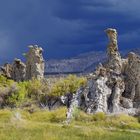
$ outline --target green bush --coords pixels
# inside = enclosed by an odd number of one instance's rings
[[[36,79],[33,78],[32,80],[28,81],[27,89],[28,91],[28,96],[31,97],[36,97],[37,98],[38,97],[40,92],[41,92],[41,87],[42,85],[40,81]]]
[[[46,80],[41,81],[33,78],[32,80],[28,81],[27,87],[26,88],[28,92],[27,96],[29,101],[29,98],[31,102],[31,99],[33,103],[34,102],[36,104],[45,103],[46,101],[46,96],[48,95],[49,91],[48,81]]]
[[[50,111],[46,110],[41,110],[33,113],[28,116],[27,112],[22,112],[22,114],[26,120],[27,119],[34,121],[45,122],[62,122],[66,120],[66,113],[67,109],[64,107],[60,107],[62,108],[59,108],[55,110]]]
[[[83,111],[82,112],[79,108],[78,113],[76,113],[75,120],[81,122],[92,122],[93,118],[92,120],[92,115],[88,114]]]
[[[0,110],[0,123],[3,122],[5,123],[10,121],[10,119],[12,115],[12,111],[7,109],[2,109],[4,110]]]
[[[101,112],[99,112],[93,115],[93,120],[96,121],[103,121],[107,118],[106,117],[105,113]]]
[[[71,93],[71,94],[75,93],[78,89],[79,88],[82,86],[85,86],[87,81],[86,78],[82,77],[78,77],[74,75],[69,75],[68,77],[64,78],[60,78],[57,82],[53,84],[50,90],[49,95],[50,96],[56,96],[58,97],[66,94],[67,93]]]
[[[21,83],[16,83],[13,85],[11,86],[15,86],[13,91],[12,89],[10,94],[9,92],[9,94],[6,98],[5,101],[8,106],[12,107],[16,107],[20,106],[25,99],[27,95],[28,92],[26,87],[27,85],[27,83],[25,82],[19,82]],[[14,87],[10,87],[8,88],[12,88]]]
[[[10,86],[15,82],[12,80],[8,79],[5,77],[1,75],[0,76],[0,87],[6,87]]]
[[[23,106],[21,105],[25,103],[23,102],[28,102],[28,101],[36,104],[45,103],[46,101],[46,97],[56,98],[66,94],[66,93],[70,93],[72,94],[76,92],[79,87],[84,86],[85,86],[87,81],[86,78],[82,77],[78,77],[74,75],[70,75],[64,78],[45,79],[41,81],[34,78],[31,80],[17,83],[2,76],[0,76],[0,106],[2,101],[3,106],[16,107]],[[2,96],[2,100],[1,98]]]

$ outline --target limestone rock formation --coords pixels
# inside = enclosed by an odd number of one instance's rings
[[[126,87],[125,91],[124,96],[130,99],[134,102],[135,102],[135,106],[137,104],[138,106],[138,103],[140,107],[140,57],[134,53],[132,52],[130,52],[128,56],[128,62],[125,69],[125,83]]]
[[[28,80],[34,77],[34,78],[41,79],[44,77],[44,66],[45,68],[44,60],[42,55],[43,49],[40,47],[36,45],[32,46],[34,45],[29,46],[30,50],[29,51],[26,55],[26,60],[27,58],[26,63],[26,79]]]
[[[104,64],[104,68],[106,72],[102,72],[100,69],[100,73],[104,73],[104,75],[96,72],[94,77],[96,77],[96,79],[93,83],[95,88],[94,89],[93,94],[97,96],[96,97],[100,98],[101,93],[102,95],[102,100],[98,100],[97,106],[98,105],[102,104],[103,108],[98,111],[101,111],[106,113],[108,112],[112,113],[123,112],[127,112],[131,114],[140,104],[140,57],[138,56],[134,53],[130,53],[127,59],[122,59],[118,50],[117,37],[117,31],[114,29],[110,28],[106,30],[109,40],[108,51],[108,62]],[[97,88],[98,90],[100,86],[100,94],[97,92]],[[105,79],[104,79],[106,76],[106,82]],[[101,85],[102,82],[102,87]]]
[[[121,72],[122,63],[120,54],[118,50],[117,37],[117,31],[114,29],[110,28],[109,27],[106,31],[107,34],[109,39],[109,42],[107,50],[108,56],[108,65],[111,70],[113,70],[114,73],[120,74]]]
[[[106,69],[100,64],[100,65],[96,70],[92,76],[90,76],[89,83],[88,82],[89,89],[89,93],[88,91],[87,96],[85,93],[86,101],[85,99],[86,103],[87,109],[86,109],[88,113],[90,113],[103,112],[101,111],[106,112],[108,111],[107,103],[108,95],[109,97],[111,93],[111,89],[106,85],[108,84],[106,84],[108,80],[107,73]]]
[[[76,111],[77,108],[80,107],[81,99],[81,95],[83,90],[81,88],[77,90],[79,91],[75,92],[77,93],[73,95],[70,106],[68,108],[67,114],[67,118],[66,123],[69,124],[74,117],[74,115]]]
[[[119,112],[120,110],[120,98],[122,94],[124,91],[125,85],[123,81],[123,77],[121,76],[122,68],[122,60],[120,54],[118,50],[117,37],[117,31],[114,29],[109,28],[109,29],[106,30],[109,40],[108,51],[108,62],[103,65],[101,63],[93,74],[92,79],[92,81],[89,86],[89,93],[92,94],[92,101],[90,98],[87,100],[91,100],[91,103],[88,104],[91,104],[87,106],[87,111],[88,113],[103,112],[107,113],[108,112]],[[94,91],[93,89],[94,86]]]
[[[7,63],[5,63],[4,66],[1,67],[1,72],[2,70],[1,74],[6,77],[11,79],[12,78],[11,74],[12,76],[12,65]]]
[[[20,81],[24,81],[25,80],[26,70],[26,65],[19,59],[15,59],[12,66],[12,79],[18,82]]]
[[[18,82],[20,81],[29,80],[33,78],[42,79],[44,76],[44,68],[45,66],[43,56],[42,54],[43,50],[41,47],[36,46],[38,45],[31,46],[33,45],[29,46],[30,49],[28,53],[24,55],[26,56],[26,61],[25,65],[20,59],[15,59],[13,63],[14,64],[7,64],[9,63],[3,64],[5,65],[1,67],[1,71],[0,74],[4,75],[6,77],[14,80]]]
[[[140,107],[140,57],[134,53],[131,52],[126,59],[121,58],[121,56],[118,50],[117,37],[117,31],[114,29],[109,28],[106,31],[107,34],[109,39],[109,43],[107,48],[108,56],[108,60],[107,62],[103,64],[99,64],[99,65],[94,73],[90,74],[88,77],[88,82],[87,87],[81,92],[84,96],[84,103],[82,103],[82,109],[89,113],[103,112],[106,113],[123,113],[121,112],[127,113],[133,115],[137,115],[137,113]]]

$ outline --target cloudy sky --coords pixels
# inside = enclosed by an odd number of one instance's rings
[[[119,39],[119,46],[121,50],[123,50],[140,47],[140,0],[0,0],[0,62],[6,61],[10,61],[16,57],[21,58],[22,54],[28,50],[27,46],[31,44],[37,44],[44,48],[44,54],[46,59],[57,58],[68,58],[79,54],[85,52],[92,51],[105,50],[107,43],[107,38],[104,32],[105,28],[112,27],[118,29]]]

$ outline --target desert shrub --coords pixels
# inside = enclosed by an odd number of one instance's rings
[[[26,119],[32,120],[32,121],[47,122],[62,122],[66,120],[66,110],[68,110],[64,107],[60,107],[62,108],[59,108],[55,110],[50,111],[46,110],[41,110],[33,113],[29,115],[29,114],[26,113],[28,112],[22,112],[23,117]]]
[[[66,120],[66,113],[67,109],[64,107],[60,107],[62,108],[59,108],[50,112],[49,116],[48,114],[49,120],[51,122],[62,122]]]
[[[83,111],[79,109],[78,111],[78,115],[76,112],[75,120],[81,122],[92,122],[93,118],[92,120],[92,115],[88,114]]]
[[[65,78],[61,78],[56,82],[52,85],[51,90],[50,88],[49,96],[58,96],[58,97],[66,94],[67,93],[72,93],[72,94],[76,92],[78,89],[79,88],[82,86],[85,86],[87,81],[86,78],[82,77],[78,77],[74,75],[69,75],[69,76]]]
[[[28,82],[22,82],[18,83],[19,90],[18,88],[18,90],[19,96],[23,99],[27,96],[28,92],[27,88],[28,84]]]
[[[85,86],[87,81],[86,78],[82,77],[78,77],[74,75],[70,75],[64,78],[58,78],[50,79],[38,80],[34,78],[28,81],[20,82],[15,82],[12,80],[10,80],[2,76],[0,76],[0,107],[2,101],[3,106],[16,107],[23,106],[21,105],[28,102],[33,103],[33,102],[36,104],[45,103],[47,97],[55,98],[59,98],[59,97],[68,93],[70,93],[72,94],[76,92],[79,87],[84,86]]]
[[[21,83],[16,83],[9,88],[11,88],[9,93],[7,97],[5,99],[6,104],[11,107],[16,107],[20,106],[25,99],[27,95],[28,92],[26,87],[27,85],[27,83],[25,82],[19,82]]]
[[[15,82],[12,80],[8,79],[5,77],[1,75],[0,76],[0,87],[6,87],[10,86]]]
[[[27,93],[28,100],[29,98],[30,100],[28,101],[32,101],[31,100],[37,103],[38,104],[44,102],[45,102],[47,94],[48,94],[48,81],[45,80],[41,81],[33,78],[32,80],[28,81],[27,80],[27,85],[26,87],[28,95]]]
[[[2,106],[7,107],[5,106],[12,107],[16,107],[20,106],[27,96],[28,92],[28,83],[30,82],[18,82],[20,83],[15,82],[12,80],[7,79],[6,77],[0,76],[0,92],[1,104],[1,108]]]
[[[17,83],[12,80],[8,79],[5,77],[1,75],[0,76],[0,105],[1,107],[6,106],[8,106],[10,104],[9,101],[9,99],[11,103],[11,100],[9,98],[14,95],[12,94],[17,91]]]
[[[105,113],[101,112],[99,112],[93,115],[93,120],[96,121],[103,121],[107,118],[106,117]]]
[[[62,122],[66,120],[66,109],[64,108],[61,108],[51,111],[49,115],[48,115],[50,123],[51,122]]]
[[[28,96],[34,98],[38,98],[39,94],[41,94],[41,88],[42,84],[41,81],[38,80],[33,78],[32,80],[28,81],[27,88],[28,92]]]
[[[103,122],[105,126],[114,127],[120,128],[123,129],[139,129],[140,128],[140,124],[138,122],[138,118],[133,117],[125,114],[117,114],[119,115],[115,115],[107,116],[105,121]]]
[[[4,80],[6,86],[1,87],[2,89],[0,93],[0,95],[5,95],[4,98],[4,106],[17,107],[21,106],[23,102],[24,105],[24,102],[32,102],[30,103],[36,102],[36,103],[40,102],[45,98],[47,87],[47,85],[44,81],[44,83],[41,81],[33,78],[32,80],[28,81],[20,82],[18,83],[10,80],[10,82],[4,77],[2,77],[1,80]],[[5,82],[8,81],[8,83]]]
[[[140,115],[138,118],[138,122],[140,123]]]
[[[5,122],[9,122],[10,119],[12,114],[11,110],[5,109],[1,110],[0,111],[0,124],[2,122],[7,123]]]

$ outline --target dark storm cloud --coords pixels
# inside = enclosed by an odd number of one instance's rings
[[[119,44],[121,49],[126,49],[134,47],[139,47],[140,23],[140,11],[139,9],[140,5],[140,1],[136,0],[1,0],[0,3],[0,60],[10,60],[16,57],[20,57],[23,52],[27,51],[27,45],[32,44],[38,44],[44,48],[45,52],[44,54],[48,58],[61,58],[73,56],[87,51],[98,50],[104,50],[106,46],[107,42],[107,38],[104,32],[105,28],[112,27],[118,29],[119,33]]]

